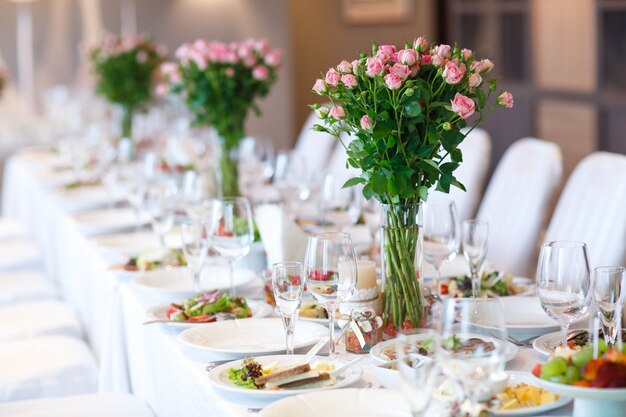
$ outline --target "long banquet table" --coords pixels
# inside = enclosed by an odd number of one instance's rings
[[[3,191],[3,216],[20,219],[27,225],[42,249],[46,271],[58,284],[63,297],[76,311],[83,322],[86,336],[100,362],[100,392],[131,392],[149,404],[158,417],[195,416],[254,415],[253,411],[218,392],[210,385],[205,368],[206,363],[214,359],[209,354],[184,347],[175,339],[180,329],[157,325],[144,326],[147,308],[168,300],[143,292],[129,283],[127,278],[110,270],[110,256],[99,247],[96,238],[85,234],[77,224],[75,218],[76,205],[67,201],[67,195],[59,192],[63,183],[68,181],[68,172],[55,168],[57,162],[54,154],[37,150],[25,150],[10,158],[6,166]],[[530,348],[521,348],[517,358],[508,363],[507,369],[528,371],[542,358]],[[369,357],[361,363],[365,374],[355,387],[378,387]],[[250,297],[262,297],[261,281],[245,286],[243,293]],[[571,404],[543,415],[559,416],[571,415]],[[356,355],[344,354],[348,358]]]

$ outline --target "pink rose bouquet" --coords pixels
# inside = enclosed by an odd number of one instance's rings
[[[276,80],[281,61],[282,52],[277,49],[271,49],[266,39],[248,39],[243,41],[227,43],[199,39],[194,42],[181,45],[176,52],[176,62],[163,64],[161,69],[169,90],[185,95],[188,107],[194,116],[196,125],[209,125],[216,129],[222,140],[223,149],[221,163],[222,189],[225,196],[235,196],[239,194],[237,182],[237,165],[230,155],[244,136],[244,123],[251,108],[257,115],[261,112],[255,103],[256,98],[266,96]],[[332,76],[327,82],[338,85],[339,79],[333,81]]]

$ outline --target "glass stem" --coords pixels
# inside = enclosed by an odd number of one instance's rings
[[[286,355],[294,355],[294,320],[293,316],[287,316],[283,315],[282,318],[285,330],[286,338]]]
[[[481,285],[481,280],[480,271],[478,270],[472,270],[472,294],[473,298],[478,298],[479,296]]]
[[[561,323],[562,341],[562,347],[567,350],[568,348],[567,341],[567,337],[569,330],[569,323],[563,320]]]
[[[335,312],[336,308],[334,304],[329,304],[326,308],[329,319],[329,338],[330,336],[329,345],[329,356],[333,357],[335,354]]]
[[[194,271],[193,276],[193,284],[194,292],[197,293],[200,291],[200,277],[201,271]]]
[[[434,284],[433,291],[434,289],[434,294],[440,294],[441,273],[440,268],[441,268],[440,264],[439,266],[435,266],[436,274],[436,276],[434,280]]]
[[[229,260],[229,270],[230,290],[230,297],[236,297],[236,291],[234,283],[234,274],[235,260]]]

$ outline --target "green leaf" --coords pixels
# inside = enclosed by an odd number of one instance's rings
[[[466,191],[466,190],[465,186],[461,183],[455,178],[453,176],[452,182],[451,180],[451,185],[452,185],[462,190],[462,191]]]
[[[419,101],[415,100],[411,101],[405,105],[404,110],[404,114],[408,117],[416,117],[422,113],[422,109],[420,104]]]
[[[363,189],[363,195],[366,200],[370,200],[374,194],[371,183],[370,184],[366,184]]]
[[[379,194],[384,194],[387,190],[387,179],[385,175],[384,175],[380,172],[375,172],[372,177],[371,180],[370,184],[372,185],[372,189],[374,193]]]
[[[420,199],[421,200],[426,201],[428,197],[428,187],[422,185],[417,188],[417,193]]]
[[[435,148],[436,144],[429,144],[419,148],[415,156],[420,159],[426,158],[429,157]]]
[[[358,184],[362,184],[366,182],[366,180],[360,177],[355,177],[348,180],[343,184],[342,188],[346,188],[351,187]]]
[[[427,173],[436,174],[440,174],[441,172],[439,168],[435,162],[431,160],[428,159],[424,159],[419,162],[418,166]]]

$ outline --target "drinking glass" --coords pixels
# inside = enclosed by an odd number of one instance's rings
[[[236,294],[236,290],[234,282],[234,270],[235,262],[249,253],[254,239],[254,229],[251,209],[248,199],[241,197],[230,197],[228,198],[216,199],[212,201],[211,214],[208,222],[207,222],[209,242],[214,250],[228,261],[229,266],[230,296],[235,298]]]
[[[361,214],[362,207],[361,204],[361,196],[357,187],[342,188],[343,183],[339,183],[339,179],[332,175],[326,175],[324,181],[320,201],[320,208],[324,216],[323,223],[334,227],[340,230],[344,227],[356,224]]]
[[[286,206],[286,210],[291,216],[295,217],[297,209],[301,202],[306,201],[311,194],[311,176],[305,158],[294,150],[290,152],[280,152],[276,157],[276,164],[274,174],[274,184],[278,190]]]
[[[488,233],[488,223],[484,221],[472,219],[463,221],[463,252],[465,257],[469,264],[472,277],[472,294],[474,298],[478,297],[481,289],[482,268],[487,253]]]
[[[438,375],[436,363],[434,359],[438,344],[438,335],[433,329],[412,329],[399,334],[396,340],[396,363],[400,378],[400,388],[410,405],[413,417],[425,416],[431,402],[433,389]],[[425,356],[420,349],[421,345],[429,341],[434,348],[431,353],[432,357]]]
[[[440,292],[440,286],[441,274],[440,270],[443,263],[451,261],[455,258],[457,252],[460,244],[458,220],[455,203],[452,200],[426,202],[424,206],[423,229],[423,234],[424,238],[423,245],[424,256],[425,260],[433,266],[437,275],[433,280],[433,288],[437,294]]]
[[[448,376],[462,389],[463,396],[472,404],[472,409],[477,406],[479,402],[489,400],[495,393],[496,387],[506,376],[504,369],[506,358],[506,342],[507,335],[504,318],[504,310],[499,298],[449,298],[444,301],[440,324],[440,344],[437,355],[443,371]]]
[[[557,241],[544,244],[541,249],[536,277],[537,283],[537,293],[543,309],[549,315],[561,323],[562,337],[562,346],[567,349],[567,335],[570,324],[586,314],[591,300],[591,291],[590,271],[586,244],[582,242],[574,242]]]
[[[335,346],[334,331],[336,310],[342,302],[346,301],[352,296],[356,286],[357,276],[356,258],[350,235],[345,233],[333,232],[324,232],[309,236],[305,256],[304,266],[308,292],[326,309],[329,317],[330,339],[330,354],[335,356]]]
[[[173,182],[162,181],[151,184],[148,188],[146,196],[146,210],[149,216],[153,232],[157,235],[161,248],[165,248],[165,237],[172,229],[174,222],[177,188]]]
[[[286,352],[289,356],[294,353],[294,323],[299,311],[305,283],[305,278],[301,262],[288,261],[273,264],[272,271],[272,281],[273,291],[278,311],[282,318],[286,336]]]
[[[594,269],[593,292],[593,297],[598,316],[602,324],[604,337],[609,347],[614,347],[617,341],[618,331],[621,325],[621,313],[624,301],[624,294],[621,289],[625,285],[626,273],[626,269],[622,267],[612,267],[598,267]]]
[[[201,274],[208,251],[209,245],[204,224],[192,221],[186,221],[181,224],[182,249],[188,267],[192,274],[193,280],[193,288],[196,293],[200,291],[200,280]]]

